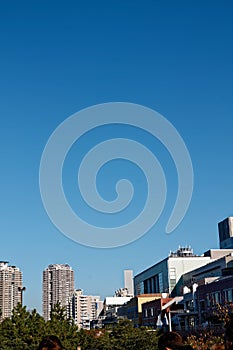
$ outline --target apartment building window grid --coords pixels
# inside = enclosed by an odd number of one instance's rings
[[[67,316],[69,316],[70,305],[71,298],[74,291],[74,273],[71,267],[67,264],[54,264],[48,266],[43,272],[43,315],[45,320],[49,320],[51,311],[55,304],[60,303],[62,307],[65,307],[67,312]]]
[[[0,262],[0,308],[2,312],[1,315],[1,320],[7,317],[11,316],[13,308],[19,303],[21,303],[21,293],[20,291],[22,287],[22,272],[15,266],[9,266],[7,262]]]

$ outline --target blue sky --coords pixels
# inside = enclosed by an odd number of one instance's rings
[[[133,269],[136,274],[165,256],[180,245],[190,244],[196,253],[200,254],[209,249],[218,247],[217,222],[233,214],[233,165],[232,64],[232,4],[231,0],[159,1],[25,1],[0,1],[0,57],[1,173],[1,218],[0,222],[1,242],[1,260],[8,260],[10,264],[19,266],[23,273],[24,284],[27,288],[24,300],[29,309],[35,307],[41,312],[41,292],[42,272],[49,263],[69,263],[75,271],[76,288],[83,288],[85,293],[104,296],[113,294],[115,290],[123,285],[123,269]],[[87,145],[112,136],[126,137],[127,132],[152,150],[162,164],[168,184],[168,193],[165,208],[156,225],[140,239],[123,247],[107,249],[97,249],[84,246],[70,240],[56,229],[48,217],[42,203],[39,188],[39,168],[41,156],[47,140],[58,125],[71,115],[89,106],[116,101],[135,103],[156,110],[171,122],[183,138],[191,156],[194,172],[194,189],[191,204],[185,217],[177,229],[170,235],[165,235],[165,228],[175,200],[177,191],[177,176],[173,162],[162,145],[145,133],[120,126],[117,130],[113,127],[99,128],[95,134],[89,133],[75,152],[76,144],[71,150],[64,168],[64,187],[70,202],[77,211],[75,179],[77,168],[76,159],[88,149]],[[128,213],[130,219],[140,209],[145,198],[145,180],[142,173],[129,162],[113,163],[111,169],[104,169],[99,175],[98,188],[103,196],[111,198],[112,179],[117,172],[123,176],[129,175],[135,185],[135,207]],[[82,214],[88,218],[87,212],[81,208]]]

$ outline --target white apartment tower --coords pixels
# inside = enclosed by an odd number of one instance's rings
[[[67,316],[69,316],[69,310],[70,304],[74,290],[74,272],[71,267],[67,264],[50,264],[43,272],[43,316],[46,321],[50,319],[50,315],[51,311],[55,304],[60,303],[62,307],[66,307],[67,312]]]
[[[4,318],[11,317],[12,311],[15,306],[19,303],[22,303],[22,272],[15,266],[8,266],[8,262],[0,261],[0,320],[3,320]]]
[[[100,300],[100,296],[83,295],[83,289],[79,289],[74,292],[72,302],[72,316],[75,322],[79,329],[90,329],[90,322],[93,320],[97,319],[97,318],[102,310],[103,306],[103,302],[101,301]]]
[[[127,296],[132,296],[133,298],[134,294],[134,286],[133,275],[133,271],[131,270],[124,270],[124,288],[128,289],[127,290]]]

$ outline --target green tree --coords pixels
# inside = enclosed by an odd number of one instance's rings
[[[61,306],[59,302],[52,308],[50,316],[51,318],[50,320],[46,322],[45,333],[47,333],[43,335],[46,335],[53,334],[58,336],[61,340],[65,347],[70,350],[76,350],[79,342],[79,336],[78,327],[74,324],[74,320],[70,318],[67,318],[66,313],[66,308]]]
[[[45,328],[45,322],[43,318],[34,310],[31,312],[27,311],[25,305],[24,307],[19,303],[14,309],[12,313],[12,317],[4,319],[0,326],[0,349],[34,350],[36,345],[37,345]]]
[[[115,326],[110,334],[110,349],[119,350],[125,349],[126,350],[142,349],[147,350],[157,350],[157,333],[150,331],[146,328],[142,327],[138,328],[134,328],[132,324],[129,320],[122,320]]]
[[[30,312],[26,310],[26,306],[22,307],[19,303],[12,313],[12,317],[4,319],[2,323],[0,323],[0,350],[8,350],[12,349],[23,350],[36,350],[41,339],[46,335],[55,334],[61,339],[67,349],[72,350],[76,350],[79,342],[79,338],[78,329],[73,320],[67,319],[64,308],[56,304],[51,313],[51,320],[47,322],[39,315],[35,309]]]

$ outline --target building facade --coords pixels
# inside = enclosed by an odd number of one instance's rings
[[[147,269],[135,276],[134,281],[134,285],[135,295],[157,293],[168,293],[173,296],[177,296],[182,295],[182,290],[183,282],[182,278],[183,274],[196,268],[204,265],[211,261],[211,256],[200,256],[194,255],[192,249],[189,247],[180,247],[176,252],[171,252],[169,256],[151,267]]]
[[[118,310],[118,314],[121,318],[125,318],[130,319],[134,327],[140,327],[142,324],[142,310],[143,304],[156,299],[160,299],[162,295],[160,294],[142,294],[132,298],[124,305]]]
[[[74,272],[71,267],[67,264],[50,264],[43,272],[43,316],[47,322],[50,318],[50,314],[53,307],[58,303],[63,307],[65,307],[67,312],[67,316],[70,316],[70,305],[73,293],[74,293]]]
[[[217,305],[224,307],[229,303],[232,303],[233,283],[233,250],[222,249],[216,250],[209,250],[203,254],[212,257],[212,261],[203,266],[184,274],[183,279],[184,286],[183,291],[183,295],[184,313],[178,314],[179,328],[189,331],[208,323],[212,317],[211,323],[213,323]]]
[[[183,311],[183,306],[182,302],[184,297],[177,297],[173,298],[163,297],[163,296],[159,299],[155,299],[151,301],[142,304],[142,326],[148,326],[154,328],[164,328],[164,326],[166,330],[172,330],[171,328],[172,324],[171,319],[175,315]]]
[[[9,266],[7,262],[1,261],[0,264],[0,320],[3,320],[4,318],[11,317],[12,311],[15,306],[19,303],[22,303],[22,290],[23,292],[22,283],[22,272],[15,266]]]
[[[220,248],[223,249],[233,249],[233,217],[229,217],[218,223],[219,236]]]
[[[134,288],[133,275],[133,271],[131,270],[124,270],[124,288],[128,290],[127,291],[128,296],[132,296],[133,298],[134,294]]]
[[[186,287],[191,288],[194,283],[196,283],[199,285],[204,284],[205,279],[216,278],[221,276],[225,274],[233,273],[233,250],[229,249],[218,249],[210,250],[204,253],[204,256],[209,256],[211,259],[209,263],[205,265],[188,272],[183,275],[183,285]]]
[[[100,296],[84,295],[82,289],[79,289],[74,292],[72,299],[72,316],[75,322],[79,329],[90,329],[90,326],[92,321],[97,319],[103,307],[103,303],[100,299]]]
[[[229,310],[233,311],[232,305],[233,301],[233,275],[221,277],[217,279],[211,283],[199,286],[196,293],[197,305],[197,310],[199,318],[199,323],[203,323],[203,322],[207,321],[219,312],[218,304],[226,308],[229,307]]]
[[[220,330],[222,329],[223,325],[221,318],[233,312],[233,275],[225,276],[209,278],[205,278],[200,285],[194,284],[191,291],[187,290],[183,295],[184,312],[178,314],[177,330],[184,330],[189,332],[198,328],[204,327],[206,331],[209,331],[217,325]]]

